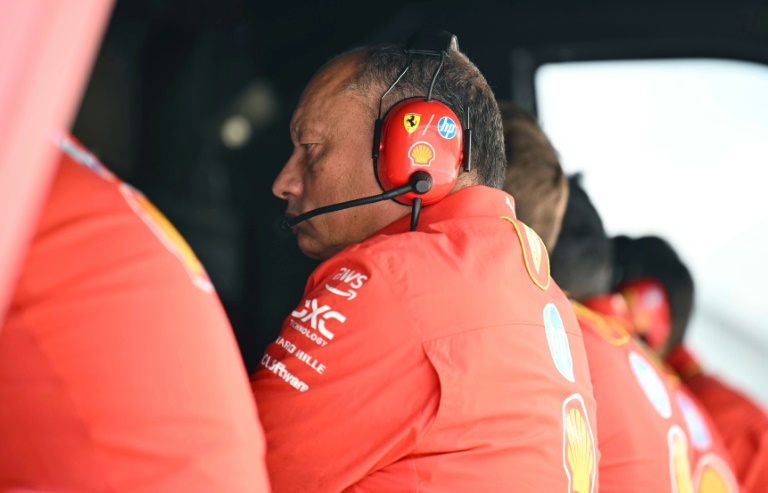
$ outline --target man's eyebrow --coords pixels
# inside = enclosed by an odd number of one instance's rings
[[[315,125],[303,124],[298,124],[291,128],[297,139],[318,139],[322,134],[321,130]]]

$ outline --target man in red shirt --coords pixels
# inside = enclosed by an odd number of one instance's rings
[[[357,49],[339,56],[319,70],[304,91],[289,128],[296,148],[273,184],[274,194],[287,200],[287,216],[303,253],[325,261],[309,276],[304,295],[264,355],[251,383],[267,438],[267,465],[275,491],[372,491],[596,492],[598,453],[595,441],[595,408],[580,331],[566,297],[550,280],[546,250],[536,233],[515,219],[513,198],[500,190],[504,169],[503,137],[498,107],[486,80],[458,47],[455,37],[442,35],[434,45],[420,38],[406,48],[390,45]],[[375,201],[383,189],[393,193],[396,200]]]
[[[209,278],[190,248],[163,215],[138,191],[116,177],[74,139],[63,135],[59,140],[60,163],[0,333],[0,487],[4,491],[153,492],[269,492],[264,463],[264,439],[231,328]]]
[[[509,102],[501,102],[507,158],[505,189],[516,197],[519,218],[544,237],[547,248],[553,251],[553,276],[572,298],[573,307],[581,326],[598,408],[598,447],[602,453],[599,466],[601,492],[692,491],[690,460],[684,427],[686,426],[679,410],[672,404],[672,392],[650,354],[629,336],[626,319],[599,312],[599,304],[591,309],[575,300],[587,303],[596,301],[595,295],[602,295],[610,290],[610,241],[605,234],[598,214],[575,178],[571,178],[571,190],[559,162],[558,154],[532,114]],[[616,301],[600,296],[601,301]]]
[[[669,374],[656,354],[635,336],[623,298],[612,293],[613,255],[611,240],[606,234],[598,213],[580,182],[580,174],[569,178],[570,195],[560,234],[552,256],[552,276],[574,298],[574,308],[583,330],[598,412],[598,442],[602,453],[600,491],[697,491],[715,491],[736,492],[739,488],[730,464],[730,458],[721,438],[698,402]]]
[[[684,338],[693,307],[694,283],[689,270],[668,242],[656,236],[633,237],[620,236],[613,239],[615,245],[617,269],[622,274],[616,279],[617,289],[627,302],[629,313],[638,333],[676,373],[684,386],[702,405],[722,437],[732,459],[737,476],[746,492],[768,492],[768,414],[746,394],[728,385],[717,377],[706,373],[692,352],[685,347]]]
[[[630,324],[621,296],[610,295],[612,258],[611,245],[598,214],[576,177],[566,182],[556,151],[532,114],[511,103],[501,102],[500,106],[503,118],[507,159],[505,189],[516,197],[519,218],[540,234],[548,249],[554,249],[552,274],[572,299],[573,307],[582,328],[598,412],[598,446],[601,452],[599,488],[602,492],[693,491],[694,482],[700,487],[696,491],[735,491],[733,481],[724,490],[712,489],[712,467],[708,468],[704,479],[694,478],[691,463],[693,459],[684,406],[692,416],[695,408],[688,396],[668,378],[655,354],[631,336]]]

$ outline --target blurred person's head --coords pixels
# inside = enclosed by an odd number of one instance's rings
[[[591,297],[610,293],[612,285],[613,251],[611,240],[606,233],[600,216],[581,184],[581,174],[568,177],[569,191],[566,208],[556,246],[550,255],[551,275],[560,287],[575,301],[584,301]]]
[[[386,124],[387,111],[406,98],[424,98],[431,92],[432,99],[443,103],[457,116],[460,133],[468,124],[471,128],[471,152],[461,152],[461,156],[471,154],[470,171],[465,171],[462,161],[455,165],[456,175],[446,193],[453,193],[467,186],[482,185],[501,188],[505,164],[500,114],[493,92],[478,69],[459,49],[455,37],[447,37],[445,57],[408,54],[403,46],[391,45],[360,47],[335,57],[320,68],[306,87],[289,125],[294,151],[273,184],[273,194],[288,201],[286,215],[291,218],[317,208],[382,193],[383,188],[372,158],[375,136],[381,134],[374,124],[381,114]],[[310,257],[324,259],[365,238],[411,212],[410,204],[395,200],[383,201],[316,216],[293,227],[301,250]],[[455,130],[447,134],[441,124],[442,118],[432,122],[428,114],[420,115],[420,123],[408,112],[400,121],[392,123],[396,130],[416,134],[440,131],[441,138],[452,139]],[[427,146],[413,145],[410,150],[406,149],[399,158],[420,165],[428,172],[436,168],[439,153]],[[422,164],[414,162],[415,154],[426,159]],[[387,151],[383,140],[380,147],[382,154]]]
[[[535,230],[549,251],[553,250],[559,233],[568,198],[568,182],[561,166],[557,152],[534,116],[523,108],[508,101],[499,101],[499,106],[502,116],[507,164],[503,189],[514,197],[517,218]]]
[[[640,337],[644,338],[648,344],[662,355],[683,342],[693,308],[694,290],[694,282],[691,273],[669,242],[657,236],[644,236],[636,238],[621,235],[613,238],[615,265],[613,282],[615,290],[621,292],[626,300],[635,329]]]

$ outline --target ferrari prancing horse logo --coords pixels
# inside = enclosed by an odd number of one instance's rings
[[[406,130],[409,134],[413,133],[418,127],[420,122],[420,115],[413,113],[407,113],[404,117],[404,126]]]

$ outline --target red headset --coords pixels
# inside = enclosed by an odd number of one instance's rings
[[[373,154],[374,171],[379,184],[385,192],[413,182],[414,172],[430,180],[432,186],[424,193],[412,192],[393,198],[399,202],[410,206],[418,197],[423,205],[433,204],[444,198],[453,190],[462,166],[465,171],[470,171],[471,149],[471,129],[462,127],[460,119],[449,106],[431,97],[432,89],[451,47],[453,35],[444,31],[427,33],[419,38],[412,38],[406,51],[409,56],[441,56],[441,62],[435,73],[427,96],[405,99],[395,104],[382,119],[380,115],[375,124]],[[397,84],[410,67],[410,58],[408,65],[381,98],[379,112],[381,116],[381,103],[385,97]],[[437,43],[445,48],[433,49]]]
[[[671,331],[671,318],[669,300],[663,285],[654,279],[643,277],[623,284],[619,287],[619,291],[625,298],[633,324],[638,333],[648,344],[652,348],[657,351],[662,349],[669,339]]]
[[[380,99],[379,114],[375,124],[372,155],[375,175],[384,193],[321,207],[281,222],[281,229],[288,231],[300,223],[319,215],[390,199],[412,207],[411,218],[411,231],[416,230],[421,206],[435,203],[447,196],[454,188],[461,166],[466,171],[470,171],[471,155],[471,128],[462,128],[460,120],[453,110],[445,104],[432,98],[432,90],[455,36],[445,31],[423,31],[416,37],[412,37],[406,50],[409,63]],[[442,57],[433,77],[427,96],[406,99],[397,103],[381,118],[383,100],[394,88],[410,67],[413,56],[431,56]],[[445,46],[436,50],[429,47]],[[469,121],[469,108],[467,108],[467,121]]]

